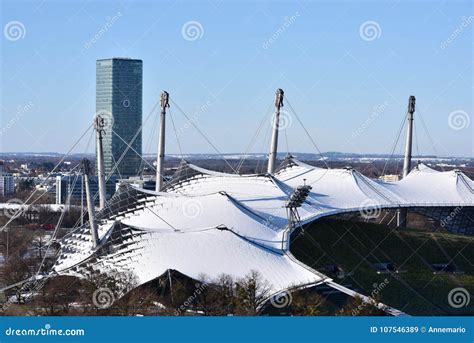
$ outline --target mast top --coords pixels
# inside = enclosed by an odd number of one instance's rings
[[[89,175],[91,171],[90,168],[90,161],[88,159],[84,158],[82,161],[82,167],[84,175]]]
[[[416,100],[415,96],[411,95],[409,98],[408,107],[408,111],[411,115],[412,114],[415,112],[415,104]]]
[[[106,123],[106,120],[100,113],[96,115],[94,119],[94,127],[96,131],[100,133],[104,131]]]
[[[162,109],[168,108],[170,107],[169,102],[169,93],[166,91],[162,91],[160,97],[160,105]]]
[[[275,99],[275,107],[279,107],[278,108],[285,106],[283,104],[284,92],[281,88],[277,89]]]

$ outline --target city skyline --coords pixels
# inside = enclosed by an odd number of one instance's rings
[[[4,26],[13,21],[20,21],[24,28],[21,38],[2,36],[2,110],[0,143],[2,151],[64,152],[92,121],[94,113],[94,64],[96,59],[120,56],[144,59],[143,108],[146,116],[164,88],[170,96],[210,138],[222,153],[244,153],[265,113],[266,130],[270,128],[271,105],[275,89],[283,87],[288,100],[313,136],[321,151],[338,151],[351,153],[389,153],[406,109],[407,96],[416,95],[415,129],[418,139],[414,154],[469,157],[473,155],[472,94],[472,54],[469,43],[472,32],[472,4],[462,1],[449,4],[433,2],[425,6],[387,1],[383,4],[316,4],[260,3],[225,6],[166,2],[159,6],[148,2],[138,5],[128,2],[117,4],[74,2],[72,6],[55,5],[55,11],[48,11],[49,3],[37,2],[35,7],[6,1],[1,5],[9,15],[1,19]],[[170,110],[175,120],[183,153],[210,153],[212,149],[171,104]],[[315,152],[311,144],[304,136],[297,120],[291,116],[287,133],[289,150],[295,152]],[[156,153],[157,134],[153,129],[153,118],[144,128],[142,147],[145,154]],[[167,153],[180,154],[173,132],[168,131]],[[268,145],[262,138],[249,152],[268,153]],[[158,8],[173,9],[173,16],[159,15],[152,10]],[[77,152],[86,152],[86,143],[81,143]],[[225,33],[218,28],[227,20]],[[463,120],[458,128],[453,118]],[[405,25],[396,25],[403,18]],[[286,149],[283,142],[279,151]]]

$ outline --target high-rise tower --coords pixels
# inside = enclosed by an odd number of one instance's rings
[[[138,175],[142,151],[142,132],[137,133],[142,123],[142,83],[143,65],[142,60],[123,58],[97,59],[96,66],[96,112],[105,118],[103,141],[104,169],[106,176],[111,175],[123,178]],[[128,144],[130,144],[128,151],[124,154],[127,149]],[[112,173],[116,163],[117,167]]]

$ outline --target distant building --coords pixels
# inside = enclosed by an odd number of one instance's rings
[[[399,175],[393,174],[394,175],[388,174],[390,175],[384,175],[379,177],[379,179],[385,182],[394,182],[399,181]]]
[[[4,163],[3,161],[0,161],[0,196],[2,196],[3,197],[14,193],[15,189],[14,178],[12,174],[6,172],[5,168]]]
[[[8,173],[2,172],[0,172],[0,196],[2,196],[3,197],[14,193],[15,188],[13,175]]]
[[[117,162],[119,167],[111,174],[121,178],[125,178],[138,175],[142,151],[142,135],[141,130],[126,153],[122,156],[127,148],[126,142],[130,143],[142,124],[142,60],[118,58],[96,60],[96,112],[106,116],[105,136],[103,140],[104,156],[104,166],[106,175],[110,174]]]
[[[68,175],[64,176],[56,176],[56,183],[55,187],[56,195],[56,204],[66,204],[68,197],[72,192],[71,198],[71,202],[74,203],[80,202],[81,194],[86,193],[83,189],[82,177],[80,174],[76,179],[76,175]],[[97,183],[92,178],[91,183],[91,190],[97,192],[98,188]],[[84,197],[85,200],[85,194]]]
[[[65,204],[70,194],[71,194],[71,203],[77,204],[81,202],[81,195],[82,195],[84,204],[86,204],[86,194],[85,189],[83,184],[82,175],[77,176],[75,175],[63,175],[61,176],[56,176],[55,192],[56,194],[56,204]],[[95,197],[94,201],[97,205],[99,203],[98,190],[98,180],[96,176],[90,176],[90,189],[93,196]],[[116,179],[113,177],[108,180],[106,184],[106,191],[108,199],[115,191],[115,187]]]
[[[150,176],[151,177],[131,177],[127,179],[120,179],[116,184],[116,190],[119,188],[120,184],[124,183],[128,184],[137,188],[154,191],[155,189],[156,182],[155,178]]]

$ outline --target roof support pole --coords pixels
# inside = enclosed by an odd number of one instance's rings
[[[405,178],[409,173],[411,169],[412,150],[413,130],[413,124],[415,108],[415,96],[410,96],[408,101],[407,128],[406,140],[405,149],[403,169],[403,178]],[[400,209],[397,214],[397,227],[406,226],[407,218],[407,209]]]
[[[415,111],[415,97],[410,95],[409,100],[408,107],[407,126],[407,130],[405,150],[403,170],[403,178],[407,176],[410,171],[411,167],[412,149],[413,127],[413,115]]]
[[[104,129],[105,125],[105,119],[99,113],[95,118],[94,123],[94,127],[96,131],[97,156],[97,174],[98,178],[99,198],[99,209],[101,210],[105,208],[106,198],[106,187],[104,163],[103,140]]]
[[[90,161],[84,158],[82,161],[84,180],[86,192],[86,198],[89,218],[89,222],[94,249],[98,246],[99,242],[97,225],[95,213],[95,209],[93,199],[90,188],[90,178],[89,180],[90,172]]]
[[[280,110],[283,105],[284,91],[281,89],[277,89],[275,97],[275,113],[273,118],[272,127],[272,137],[268,163],[267,173],[271,174],[274,172],[278,146],[279,121],[280,117]]]
[[[166,110],[169,106],[169,93],[162,90],[160,98],[160,105],[161,109],[160,116],[160,129],[158,147],[157,161],[156,178],[156,182],[155,191],[161,191],[163,187],[164,158],[165,156],[165,128]]]

